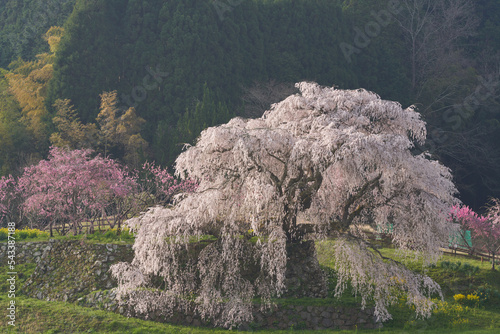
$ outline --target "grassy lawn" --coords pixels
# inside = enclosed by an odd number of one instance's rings
[[[221,330],[176,326],[129,318],[113,313],[81,307],[72,304],[61,302],[49,302],[20,296],[15,299],[17,304],[16,327],[7,326],[5,316],[0,317],[0,327],[2,333],[145,333],[173,333],[212,334],[228,332],[225,330]],[[308,333],[404,333],[416,333],[424,331],[428,333],[450,333],[454,332],[473,333],[498,333],[500,326],[500,315],[496,312],[478,309],[469,315],[470,322],[468,326],[450,328],[438,323],[439,319],[432,319],[411,324],[412,318],[410,313],[400,309],[395,315],[395,319],[386,323],[384,328],[380,330],[339,331],[325,330],[320,331],[306,330],[291,330],[281,331],[263,330],[259,333],[289,333],[293,332]],[[3,307],[9,302],[7,297],[4,293],[0,298],[0,303]]]
[[[462,257],[445,255],[436,266],[423,270],[420,264],[413,265],[413,270],[425,272],[443,286],[445,301],[431,318],[424,320],[416,320],[411,310],[403,305],[395,305],[390,309],[393,319],[385,323],[383,329],[374,330],[342,331],[324,330],[320,331],[306,330],[260,330],[259,333],[290,333],[294,332],[307,333],[437,333],[500,333],[500,299],[495,294],[495,290],[500,291],[500,275],[498,271],[492,272],[488,263]],[[114,313],[83,307],[68,303],[44,301],[25,297],[20,290],[16,295],[16,327],[7,326],[7,307],[10,300],[5,292],[8,290],[7,275],[7,268],[0,269],[0,309],[5,313],[0,316],[0,332],[5,333],[184,333],[200,334],[223,333],[228,330],[186,327],[158,323],[125,317]],[[322,300],[305,298],[280,300],[279,304],[322,305],[355,305],[360,302],[348,292],[341,299],[329,298]],[[490,299],[488,303],[474,307],[460,306],[452,296],[459,293],[466,294],[475,292],[480,286],[490,289]],[[18,289],[35,269],[34,264],[17,265],[17,272],[22,273],[17,280]],[[324,269],[328,270],[332,266],[327,254],[319,247],[319,259]],[[395,256],[394,250],[386,248],[381,250],[384,255],[391,257]],[[480,269],[469,269],[476,266]]]

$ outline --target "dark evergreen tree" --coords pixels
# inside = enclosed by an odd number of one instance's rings
[[[35,55],[48,52],[48,45],[41,37],[52,26],[62,26],[72,10],[75,0],[26,0],[22,1],[14,0],[0,0],[0,68],[6,68],[10,62],[18,58],[28,61],[34,60]]]
[[[104,91],[112,91],[118,84],[121,71],[122,58],[121,49],[123,42],[123,36],[121,26],[121,20],[126,4],[124,0],[77,0],[73,12],[64,26],[65,32],[56,59],[54,69],[54,78],[51,83],[46,104],[49,109],[57,99],[70,99],[79,113],[81,120],[85,122],[92,122],[98,114],[99,106],[99,95]]]

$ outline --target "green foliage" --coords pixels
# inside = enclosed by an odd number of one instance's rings
[[[259,80],[273,79],[292,81],[308,79],[327,84],[355,85],[351,72],[336,44],[343,38],[343,24],[340,10],[336,4],[324,0],[314,3],[303,1],[244,1],[225,13],[221,21],[213,3],[200,0],[178,2],[150,1],[143,2],[129,1],[127,5],[110,2],[77,1],[74,11],[66,23],[64,36],[58,54],[47,105],[51,105],[57,99],[71,99],[83,122],[94,121],[98,111],[98,95],[103,91],[118,90],[119,106],[125,109],[135,107],[138,114],[146,120],[143,137],[152,144],[153,155],[158,164],[171,163],[186,142],[192,142],[203,128],[225,122],[240,109],[241,88]]]
[[[447,261],[443,261],[441,262],[440,263],[440,267],[449,272],[458,272],[463,273],[469,277],[473,276],[479,272],[480,270],[479,266],[475,266],[471,265],[468,263],[463,263],[463,265],[460,261],[454,262]]]
[[[500,7],[495,0],[475,0],[479,24],[476,35],[456,42],[458,61],[444,62],[439,69],[429,74],[418,88],[412,87],[407,45],[395,20],[382,24],[380,31],[348,61],[339,46],[342,42],[355,45],[356,31],[376,22],[374,14],[388,7],[387,1],[350,0],[346,1],[265,0],[232,2],[196,0],[183,1],[137,0],[50,0],[46,2],[3,0],[0,6],[0,67],[5,67],[20,57],[26,61],[34,60],[36,54],[49,51],[49,46],[41,37],[50,26],[64,24],[65,33],[57,50],[53,78],[49,85],[45,107],[55,115],[54,103],[58,99],[72,101],[82,126],[94,121],[99,112],[99,95],[106,91],[118,91],[118,109],[125,111],[134,106],[137,115],[146,121],[140,136],[151,145],[146,149],[143,141],[133,137],[129,146],[140,152],[130,156],[118,149],[115,157],[138,161],[149,154],[161,165],[171,164],[186,143],[192,143],[204,127],[218,124],[243,111],[242,92],[257,82],[266,82],[272,79],[280,83],[312,80],[324,85],[337,85],[343,88],[364,88],[377,92],[382,98],[399,101],[405,106],[416,104],[429,125],[429,139],[426,147],[416,149],[427,149],[453,170],[463,201],[477,209],[488,197],[500,193],[500,148],[496,144],[500,139],[497,94],[485,95],[484,81],[498,82],[498,78],[491,77],[500,47]],[[0,174],[4,175],[37,158],[37,152],[45,152],[47,143],[41,144],[26,131],[26,124],[19,122],[19,107],[0,86]],[[53,137],[60,143],[69,139]],[[224,3],[223,13],[217,8]]]
[[[23,230],[22,230],[17,233],[19,238],[19,239],[23,240],[27,238],[29,234],[27,231]]]
[[[16,282],[16,297],[23,294],[20,288],[31,275],[34,271],[37,265],[33,263],[18,263],[15,267],[17,273]],[[8,268],[10,267],[6,265],[4,266],[0,266],[0,291],[3,291],[0,295],[0,301],[5,296],[7,296],[7,293],[10,289],[10,283],[6,280],[12,277],[7,273],[13,271]]]
[[[9,92],[9,88],[8,83],[5,77],[6,71],[0,69],[0,158],[0,175],[7,175],[13,173],[19,164],[22,154],[33,152],[33,143],[32,138],[22,120],[21,110],[16,100]]]
[[[500,294],[499,290],[495,289],[490,285],[489,284],[485,284],[485,285],[480,286],[476,289],[474,293],[479,297],[479,305],[484,306],[490,306],[494,305],[498,306],[500,302]]]
[[[40,38],[51,26],[58,26],[62,25],[72,11],[75,0],[27,0],[23,1],[13,0],[2,0],[0,3],[0,68],[7,68],[8,64],[15,59],[20,58],[27,60],[34,60],[35,55],[45,52],[49,50],[47,43]]]
[[[127,227],[120,230],[113,228],[114,229],[109,229],[101,231],[96,231],[92,234],[86,234],[83,238],[92,242],[101,243],[109,243],[118,242],[122,241],[128,243],[134,241],[134,236]]]
[[[43,231],[36,229],[30,229],[26,227],[26,228],[20,230],[16,229],[14,234],[12,236],[17,240],[23,241],[27,239],[31,239],[44,238],[48,237],[48,232]],[[7,228],[0,228],[0,241],[4,241],[8,240],[8,237],[9,233]]]
[[[434,321],[438,323],[445,324],[444,328],[461,329],[467,329],[469,325],[469,320],[468,318],[471,312],[470,308],[467,306],[463,306],[457,303],[449,303],[445,301],[436,300],[437,307],[433,312],[434,317]]]
[[[195,140],[202,130],[210,126],[213,126],[225,123],[235,116],[234,112],[231,112],[224,102],[218,102],[218,98],[211,93],[206,83],[203,88],[203,96],[202,100],[197,102],[193,110],[188,109],[179,120],[177,127],[178,137],[181,143],[195,144]]]
[[[120,229],[114,228],[112,229],[96,230],[91,234],[83,234],[75,236],[60,236],[56,231],[52,239],[81,240],[92,243],[125,243],[129,244],[134,242],[135,238],[134,234],[127,228]],[[44,241],[49,240],[49,234],[50,233],[36,229],[25,228],[21,230],[16,230],[16,233],[13,235],[16,241]],[[8,232],[7,228],[0,228],[0,241],[7,241],[8,237]]]

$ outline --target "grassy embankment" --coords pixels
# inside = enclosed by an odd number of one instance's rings
[[[445,297],[445,302],[440,302],[438,308],[430,319],[416,320],[412,311],[405,306],[403,301],[391,308],[394,319],[385,323],[383,329],[368,331],[326,331],[291,330],[283,331],[261,330],[260,333],[287,333],[291,332],[312,333],[345,333],[349,332],[412,333],[422,332],[429,333],[449,333],[453,332],[474,333],[500,333],[500,299],[496,292],[500,290],[500,272],[490,270],[490,264],[473,259],[445,255],[435,266],[425,269],[426,273],[441,284]],[[223,330],[184,327],[158,323],[125,317],[109,312],[86,308],[63,302],[49,302],[25,297],[20,290],[16,295],[16,328],[7,325],[6,309],[10,299],[5,292],[8,290],[7,276],[8,268],[3,266],[0,270],[0,310],[0,331],[7,333],[169,333],[212,334],[228,332]],[[290,299],[279,301],[284,304],[318,305],[333,304],[353,305],[360,301],[349,294],[340,299],[330,298],[325,300],[303,299]],[[19,288],[35,268],[34,264],[20,264],[15,268],[18,273],[17,284]],[[131,240],[124,240],[110,232],[99,236],[86,237],[87,242],[131,242]],[[332,266],[326,247],[319,247],[319,259],[325,270],[329,271]],[[382,252],[385,256],[396,257],[394,249],[384,248]],[[423,271],[420,263],[410,265],[415,271]],[[480,295],[480,300],[471,299],[467,301],[467,295]],[[465,298],[457,302],[454,297],[461,293]],[[40,236],[31,240],[45,240],[46,236]],[[333,288],[334,282],[330,279],[330,292]]]

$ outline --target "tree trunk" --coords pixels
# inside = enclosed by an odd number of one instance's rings
[[[72,223],[72,227],[74,236],[78,235],[78,233],[77,222],[75,221],[73,222]]]
[[[284,230],[287,237],[288,242],[290,243],[294,243],[299,242],[303,239],[303,235],[300,233],[302,232],[297,229],[297,216],[296,212],[292,212],[291,210],[288,210],[288,206],[285,206],[286,214],[284,218],[283,226],[283,230]]]

